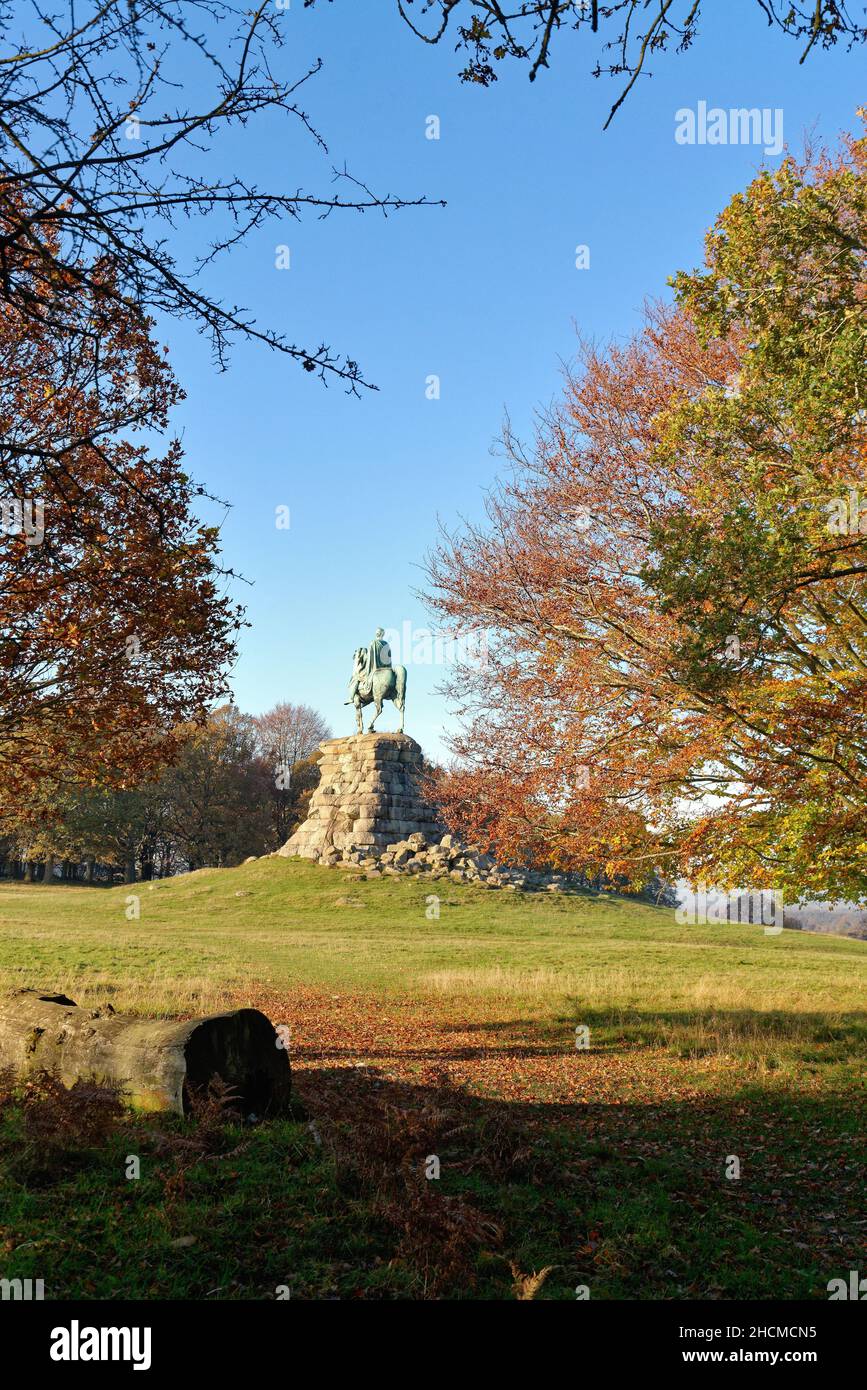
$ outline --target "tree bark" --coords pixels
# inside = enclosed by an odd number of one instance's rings
[[[292,1083],[287,1052],[279,1046],[274,1027],[260,1010],[246,1009],[187,1021],[153,1020],[116,1014],[110,1004],[95,1010],[79,1007],[64,995],[25,989],[0,998],[0,1071],[9,1068],[19,1080],[43,1070],[56,1075],[67,1087],[80,1078],[122,1083],[127,1101],[138,1109],[188,1114],[192,1094],[204,1088],[215,1074],[237,1091],[243,1114],[279,1113],[288,1103]]]

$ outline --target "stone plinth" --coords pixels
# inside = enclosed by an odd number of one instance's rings
[[[320,782],[311,799],[308,817],[278,853],[282,855],[317,859],[331,851],[343,851],[353,846],[383,848],[420,832],[431,843],[440,837],[443,827],[438,823],[435,809],[425,800],[419,784],[424,765],[421,746],[405,734],[375,732],[324,741],[320,746]]]

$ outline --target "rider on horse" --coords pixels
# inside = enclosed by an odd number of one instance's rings
[[[399,733],[403,733],[407,676],[406,668],[401,665],[393,665],[391,651],[382,628],[378,628],[374,638],[367,648],[358,648],[354,654],[354,666],[347,703],[355,705],[357,731],[360,735],[363,731],[362,708],[369,704],[375,704],[375,713],[368,727],[368,732],[374,732],[375,722],[382,713],[383,701],[392,700],[400,713]]]
[[[374,639],[367,649],[364,667],[354,675],[349,687],[349,700],[345,703],[350,704],[354,702],[356,691],[367,696],[371,691],[373,675],[377,669],[392,667],[391,651],[388,642],[384,640],[384,631],[381,627],[376,630]]]

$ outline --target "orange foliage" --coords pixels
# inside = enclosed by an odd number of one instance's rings
[[[136,436],[164,432],[169,411],[181,394],[163,353],[152,343],[150,321],[98,287],[111,284],[111,265],[99,266],[92,292],[84,293],[51,263],[16,252],[6,271],[27,284],[27,312],[0,305],[0,502],[44,510],[44,536],[8,524],[0,534],[0,762],[6,803],[21,799],[40,777],[87,783],[98,779],[122,782],[160,761],[169,752],[172,726],[196,716],[225,690],[222,673],[232,654],[240,612],[221,594],[216,530],[201,524],[192,511],[198,490],[183,470],[180,446],[171,440],[157,457]]]

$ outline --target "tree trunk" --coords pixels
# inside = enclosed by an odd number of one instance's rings
[[[94,881],[94,876],[95,862],[93,857],[88,857],[86,864],[86,872],[85,881],[88,885],[92,885]]]
[[[44,870],[44,883],[49,884],[53,882],[55,862],[55,858],[52,854],[45,859]]]
[[[204,1088],[215,1074],[237,1091],[244,1114],[279,1113],[288,1103],[291,1085],[290,1064],[269,1020],[260,1011],[250,1008],[188,1021],[152,1020],[116,1014],[109,1004],[95,1010],[79,1007],[64,995],[25,989],[0,998],[0,1071],[8,1068],[20,1079],[45,1069],[68,1086],[80,1078],[122,1083],[128,1102],[140,1110],[189,1112],[191,1093]]]

